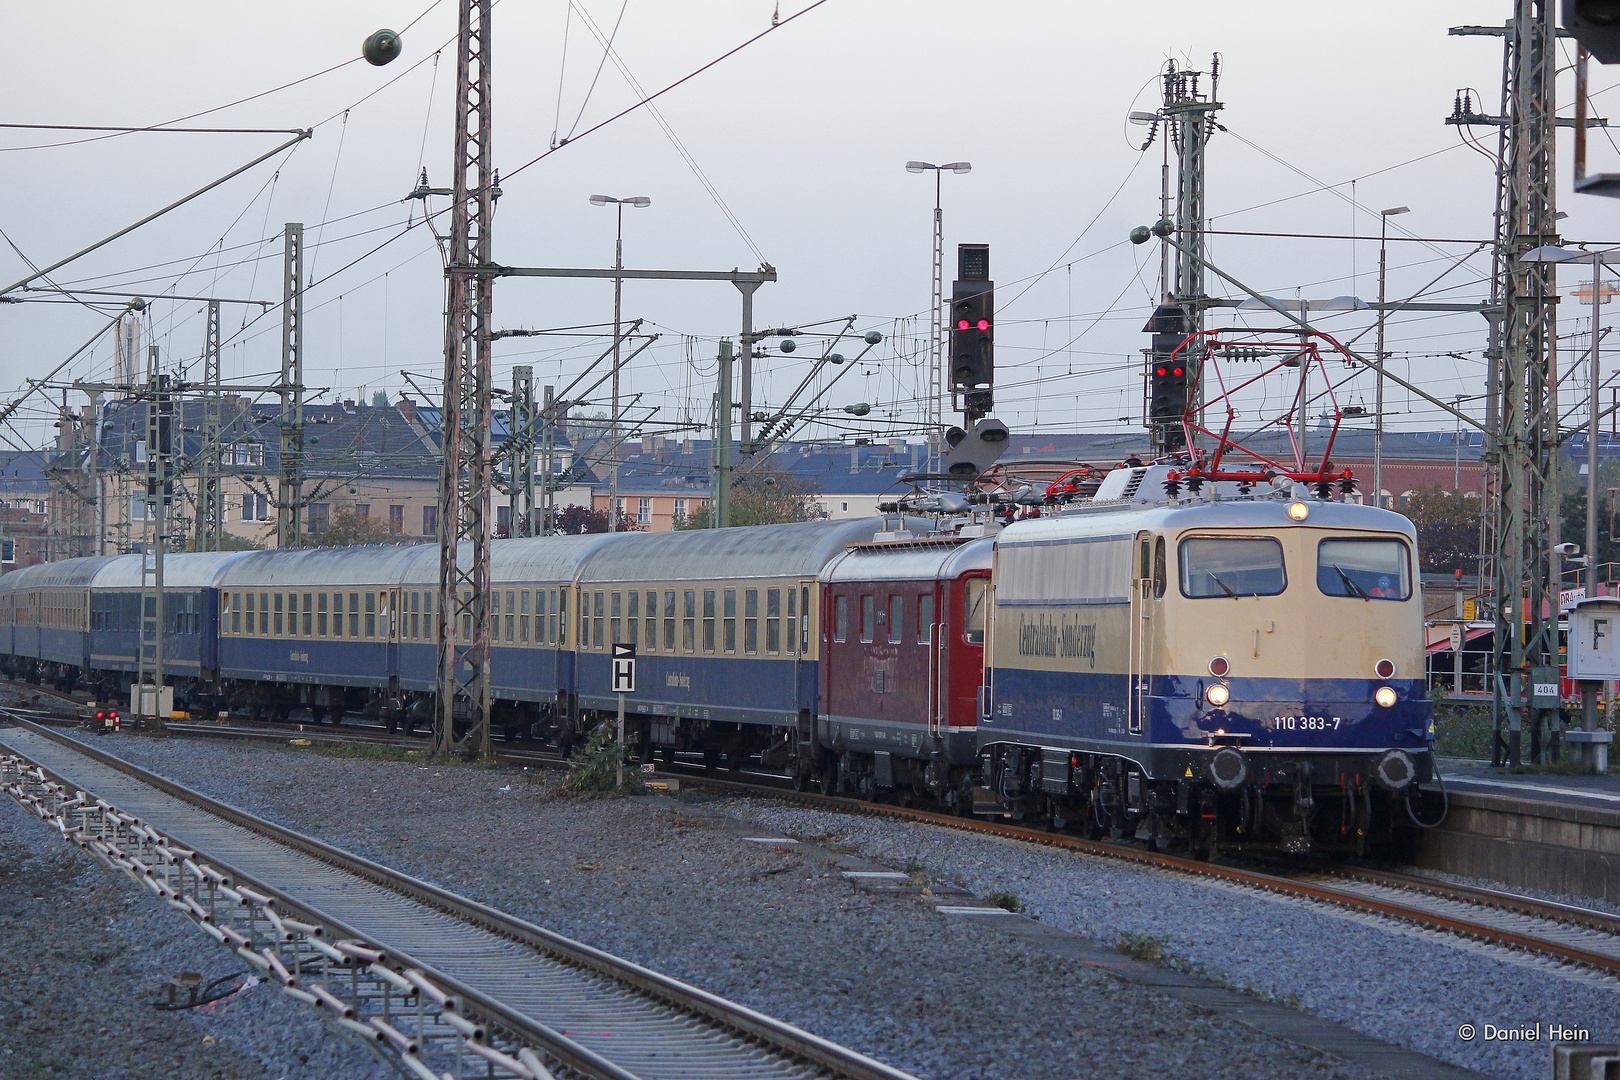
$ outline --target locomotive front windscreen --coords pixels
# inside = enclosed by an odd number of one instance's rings
[[[1194,537],[1182,540],[1179,549],[1181,591],[1187,598],[1207,598],[1278,595],[1286,589],[1286,577],[1282,546],[1275,538]]]
[[[1318,585],[1321,592],[1330,596],[1352,597],[1367,600],[1405,600],[1411,596],[1410,554],[1406,543],[1396,539],[1370,538],[1323,539],[1318,546]]]

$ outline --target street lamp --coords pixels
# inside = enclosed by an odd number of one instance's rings
[[[619,419],[622,276],[614,278],[614,304],[613,361],[611,374],[610,453],[610,471],[609,532],[618,532],[618,495],[620,438]],[[644,208],[650,205],[651,199],[645,196],[619,198],[596,194],[588,199],[594,206],[615,205],[617,209],[617,223],[614,271],[622,271],[622,212],[625,205]]]
[[[1409,207],[1400,206],[1380,211],[1381,234],[1380,239],[1379,278],[1377,333],[1376,350],[1378,358],[1378,368],[1375,375],[1375,425],[1373,455],[1373,482],[1375,505],[1384,508],[1382,480],[1382,458],[1384,419],[1383,396],[1385,353],[1385,324],[1387,317],[1386,309],[1387,227],[1389,218],[1411,212]]]
[[[914,159],[905,164],[906,171],[917,174],[933,171],[936,179],[936,202],[934,210],[934,237],[931,312],[931,348],[930,383],[925,425],[929,430],[928,457],[928,472],[937,472],[937,435],[941,425],[940,400],[944,392],[943,366],[940,353],[942,332],[943,288],[943,246],[941,188],[941,174],[946,171],[962,175],[971,171],[971,164],[965,160],[939,165]]]

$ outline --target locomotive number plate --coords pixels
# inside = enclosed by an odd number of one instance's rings
[[[1317,716],[1273,716],[1272,728],[1284,730],[1322,731],[1336,731],[1341,725],[1341,717]]]

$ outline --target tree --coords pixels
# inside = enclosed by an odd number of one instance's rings
[[[352,509],[343,509],[332,515],[326,527],[314,534],[305,534],[299,538],[299,546],[321,547],[400,543],[402,538],[391,532],[384,524],[362,516]]]
[[[575,505],[566,507],[556,516],[555,525],[558,532],[570,534],[584,534],[605,533],[609,531],[609,520],[606,511],[599,511],[588,507]],[[645,525],[621,513],[618,517],[617,532],[638,532],[647,531]]]
[[[1400,512],[1412,521],[1417,530],[1421,571],[1429,573],[1447,573],[1459,570],[1469,574],[1477,571],[1482,510],[1482,500],[1444,491],[1437,486],[1420,488],[1410,496]]]
[[[750,472],[733,482],[731,493],[731,526],[742,526],[802,522],[826,518],[827,514],[814,497],[823,489],[817,481],[783,472]],[[690,515],[677,515],[674,524],[675,529],[702,529],[711,527],[713,507],[702,507]]]
[[[609,523],[606,513],[584,506],[572,505],[563,508],[555,517],[555,526],[558,532],[569,534],[607,533]]]

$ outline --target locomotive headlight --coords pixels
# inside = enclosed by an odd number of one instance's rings
[[[1397,700],[1397,695],[1395,689],[1387,686],[1379,688],[1375,693],[1374,697],[1377,704],[1382,707],[1388,708],[1393,706]]]
[[[1292,521],[1301,522],[1305,521],[1309,513],[1309,508],[1307,504],[1303,502],[1292,502],[1287,509],[1287,514]]]
[[[1206,688],[1205,696],[1209,704],[1217,708],[1223,707],[1228,703],[1230,696],[1229,688],[1225,684],[1219,683],[1213,683]]]

